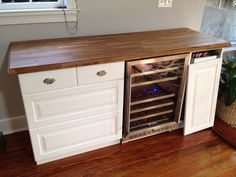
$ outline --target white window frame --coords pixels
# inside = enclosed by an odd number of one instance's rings
[[[2,0],[0,0],[0,10],[5,10],[22,9],[38,9],[53,8],[62,7],[64,4],[64,0],[57,0],[57,2],[34,2],[31,0],[28,1],[30,2],[23,2],[7,3],[2,3]]]
[[[0,9],[0,25],[7,25],[22,24],[43,23],[61,22],[65,22],[65,18],[64,14],[63,9],[57,8],[48,8],[50,7],[45,8],[41,8],[37,7],[39,8],[31,8],[17,9],[13,8],[9,10],[5,9],[6,10]],[[76,0],[64,0],[64,3],[66,7],[64,10],[66,15],[66,18],[67,22],[72,22],[78,20],[77,18],[77,14],[79,10],[75,1]]]

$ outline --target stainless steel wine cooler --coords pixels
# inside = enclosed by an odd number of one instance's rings
[[[187,66],[189,62],[189,54],[181,54],[172,56],[132,61],[126,63],[126,83],[125,100],[124,131],[123,143],[125,142],[160,133],[180,128],[182,126],[181,113],[185,88],[187,73]]]

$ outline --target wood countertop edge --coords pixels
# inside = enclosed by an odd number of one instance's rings
[[[121,56],[109,58],[99,58],[87,60],[59,63],[46,65],[42,65],[32,66],[28,67],[10,68],[10,60],[11,62],[10,55],[11,50],[10,47],[8,49],[6,57],[8,57],[8,74],[12,76],[20,74],[45,71],[52,70],[69,68],[85,66],[97,64],[102,64],[116,62],[123,61],[127,61],[151,58],[166,56],[171,55],[175,55],[194,52],[198,52],[208,50],[213,50],[225,48],[231,46],[230,43],[226,42],[225,43],[213,44],[214,45],[198,46],[189,48],[179,49],[175,49],[156,53],[146,54],[142,56],[141,55],[137,56]]]
[[[230,47],[231,45],[229,42],[215,38],[215,37],[202,34],[201,33],[188,28],[175,28],[177,29],[157,30],[151,31],[135,32],[103,35],[87,36],[68,38],[44,39],[40,40],[22,41],[12,42],[9,46],[6,56],[8,60],[8,74],[13,75],[52,70],[68,68],[99,64],[123,61],[127,61],[151,58],[195,52],[199,52],[209,50],[215,50]],[[148,45],[149,40],[144,41],[144,44],[139,44],[143,39],[143,34],[147,33],[147,40],[154,35],[166,34],[172,31],[171,33],[173,38],[171,42],[175,43],[175,38],[180,38],[182,34],[186,32],[188,36],[194,35],[190,40],[194,41],[195,34],[197,34],[196,41],[191,44],[188,37],[184,38],[182,42],[186,39],[186,44],[168,46],[165,39],[161,37],[161,40],[152,46],[153,41],[151,39]],[[109,54],[107,55],[100,52],[106,51],[106,47],[100,47],[98,55],[90,54],[88,53],[97,49],[93,46],[89,47],[91,42],[98,42],[94,46],[101,44],[101,40],[108,43],[114,40],[117,45],[113,48],[115,53]],[[50,61],[42,57],[50,58],[49,54],[47,50],[47,45],[41,51],[40,46],[42,42],[51,42],[48,46],[50,51],[52,46],[59,44],[59,46],[63,48],[66,54],[64,58],[60,58],[60,53],[56,53],[61,49],[55,51],[52,56],[55,61]],[[83,52],[71,56],[68,51],[77,49],[81,50]],[[122,36],[123,44],[121,44],[123,48],[123,52],[117,52],[120,44],[119,36]],[[32,48],[28,50],[28,46],[33,45],[33,52],[36,51],[43,55],[36,54],[31,56],[30,51]],[[129,52],[129,39],[132,45],[136,45],[134,51]],[[128,36],[133,33],[133,37],[128,38],[128,42],[124,41],[124,37]],[[68,43],[70,39],[74,39],[74,44]],[[78,45],[77,42],[79,39],[83,40]],[[167,45],[164,47],[160,46],[163,39],[163,45]],[[137,41],[132,39],[137,36]],[[146,48],[147,50],[142,51],[142,48]],[[79,48],[75,48],[76,44]],[[73,49],[65,49],[68,47]],[[15,56],[19,54],[19,58]],[[148,50],[149,45],[151,50]],[[138,50],[140,46],[141,51]],[[179,32],[180,36],[177,36]],[[207,42],[208,38],[210,42]]]

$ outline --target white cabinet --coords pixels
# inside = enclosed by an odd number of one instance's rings
[[[101,114],[108,112],[112,112],[123,109],[123,90],[124,80],[116,80],[118,81],[113,81],[83,86],[49,92],[38,93],[38,94],[23,95],[24,104],[26,109],[25,110],[28,120],[28,124],[29,128],[35,128],[45,126],[53,125],[57,123],[65,122],[73,120],[83,119],[85,117]]]
[[[124,62],[117,62],[115,63],[94,65],[83,67],[39,72],[19,75],[19,78],[24,105],[32,144],[35,160],[39,164],[84,152],[119,143],[122,136],[123,108],[124,82]]]
[[[186,101],[185,118],[184,135],[186,135],[208,128],[213,126],[215,117],[216,106],[220,76],[221,69],[222,59],[216,59],[207,61],[195,64],[191,64],[189,67],[188,81],[187,88]]]
[[[121,139],[122,135],[122,111],[114,112],[102,114],[81,119],[73,121],[69,121],[65,123],[61,124],[56,124],[52,126],[48,126],[40,128],[34,129],[30,129],[30,134],[34,151],[35,159],[37,162],[39,164],[64,157],[81,153],[100,148],[108,145],[113,144],[119,143],[119,139]]]

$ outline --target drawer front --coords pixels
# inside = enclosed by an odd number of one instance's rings
[[[114,81],[103,83],[73,88],[39,94],[25,95],[23,97],[26,112],[29,128],[41,127],[51,125],[57,123],[73,120],[83,119],[88,116],[100,114],[102,113],[115,111],[123,109],[123,80],[118,81]]]
[[[124,62],[114,62],[116,63],[101,64],[88,66],[80,67],[77,68],[78,82],[79,85],[84,85],[94,83],[109,81],[121,79],[125,78],[124,77]]]
[[[28,94],[40,92],[49,91],[53,90],[66,88],[73,87],[77,86],[77,81],[76,68],[70,68],[66,69],[57,70],[49,71],[39,72],[27,74],[20,74],[19,76],[19,80],[22,94]]]
[[[30,131],[31,140],[34,152],[35,160],[38,161],[44,159],[48,159],[62,155],[65,156],[65,155],[75,151],[79,153],[85,152],[91,149],[92,146],[96,150],[96,146],[100,146],[101,144],[121,139],[122,135],[122,112],[115,112],[100,115],[99,116],[89,117],[85,120],[72,121],[67,123],[61,124],[54,126],[49,126],[44,128],[32,129]]]

